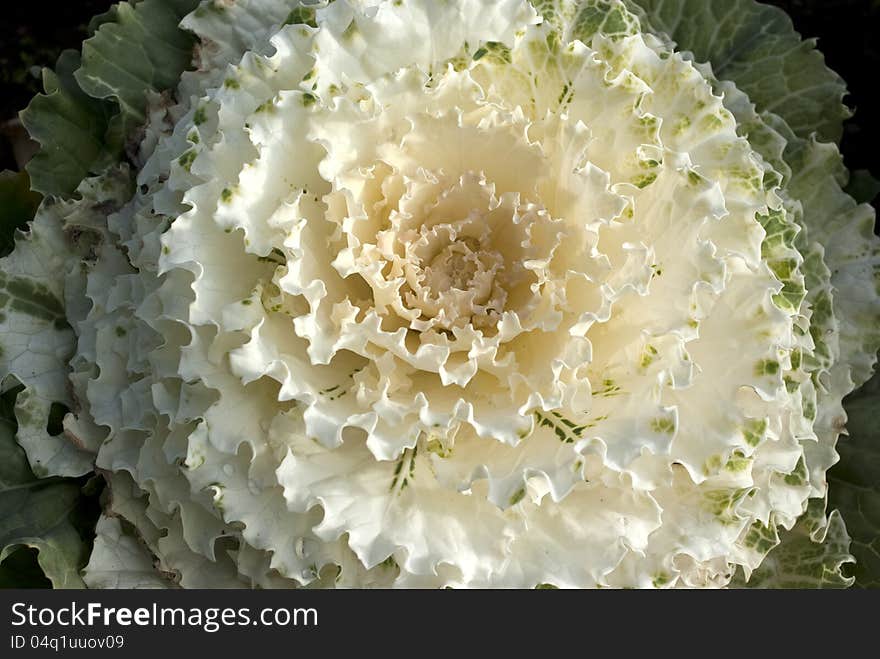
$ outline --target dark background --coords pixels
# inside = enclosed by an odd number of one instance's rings
[[[847,122],[842,149],[849,169],[869,169],[876,178],[880,178],[880,160],[876,155],[880,146],[880,95],[872,93],[880,67],[880,51],[875,36],[880,26],[880,0],[764,0],[787,10],[797,29],[804,37],[816,37],[830,67],[842,75],[849,85],[848,105],[856,111],[855,116]],[[111,0],[77,0],[47,5],[39,0],[25,0],[25,2],[5,3],[0,24],[0,125],[14,118],[34,94],[41,91],[39,79],[33,75],[36,67],[51,66],[63,48],[77,48],[86,36],[88,22],[92,16],[103,12],[113,4]],[[0,141],[0,169],[15,169],[15,164],[6,138]]]

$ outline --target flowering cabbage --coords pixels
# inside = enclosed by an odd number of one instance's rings
[[[845,584],[850,541],[839,513],[826,514],[827,473],[846,419],[841,399],[870,378],[880,341],[880,241],[873,235],[874,212],[842,192],[847,175],[835,145],[845,113],[842,82],[776,10],[741,0],[728,36],[704,39],[719,2],[594,0],[206,0],[145,0],[118,6],[84,45],[81,60],[69,54],[22,119],[43,148],[29,167],[34,186],[47,197],[0,267],[0,377],[14,395],[15,436],[36,477],[101,473],[110,488],[83,580],[89,587],[630,587]],[[746,40],[756,23],[766,27],[761,48]],[[46,421],[61,405],[67,413],[53,434]],[[58,119],[89,118],[71,132]],[[5,543],[41,547],[27,536]]]

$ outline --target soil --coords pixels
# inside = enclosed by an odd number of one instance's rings
[[[806,37],[818,37],[820,50],[825,53],[829,66],[842,75],[849,85],[848,104],[857,112],[847,123],[842,148],[848,166],[852,169],[869,169],[876,178],[880,178],[880,164],[876,155],[880,144],[880,94],[872,94],[876,81],[876,71],[880,70],[880,49],[874,36],[880,24],[880,0],[765,0],[786,10],[792,18],[797,29]],[[56,3],[49,9],[41,2],[10,3],[5,8],[0,31],[0,124],[13,119],[35,93],[40,92],[39,67],[52,65],[60,52],[66,48],[78,48],[87,34],[87,26],[91,17],[107,10],[113,3],[109,0],[77,0],[76,2]],[[15,162],[6,139],[0,141],[0,169],[15,168]]]

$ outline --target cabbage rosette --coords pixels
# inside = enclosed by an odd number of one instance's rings
[[[806,523],[812,540],[840,543],[825,577],[841,580],[849,540],[836,512],[826,519],[827,472],[846,419],[840,400],[870,376],[878,346],[876,273],[880,259],[872,209],[849,200],[829,171],[840,166],[835,146],[800,136],[778,115],[759,114],[745,93],[674,47],[642,7],[615,2],[494,0],[292,1],[201,2],[179,25],[197,37],[195,70],[183,73],[172,93],[155,89],[123,160],[82,181],[73,197],[50,196],[2,266],[4,295],[15,301],[4,310],[1,373],[25,385],[16,402],[18,438],[36,472],[70,477],[98,467],[111,492],[84,580],[89,586],[280,587],[719,587],[752,576],[785,533]],[[56,402],[68,408],[61,435],[49,435],[42,421]],[[833,209],[812,200],[817,188],[838,201]]]

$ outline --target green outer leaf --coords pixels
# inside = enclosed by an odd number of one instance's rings
[[[842,122],[852,114],[842,102],[847,87],[841,77],[827,67],[814,39],[802,40],[787,14],[779,8],[747,0],[627,0],[653,31],[666,32],[683,50],[692,51],[698,62],[711,62],[716,77],[731,80],[756,104],[758,112],[771,111],[783,118],[798,137],[807,138],[815,132],[820,140],[839,142],[842,135]]]
[[[110,151],[103,142],[113,108],[111,104],[90,97],[82,91],[74,78],[74,71],[80,67],[80,54],[68,49],[59,56],[55,71],[43,69],[44,94],[37,95],[20,115],[21,120],[30,135],[41,147],[28,164],[26,168],[31,178],[32,189],[45,195],[69,195],[85,176],[110,164],[112,160]]]
[[[18,382],[26,387],[16,396],[17,441],[26,450],[37,475],[79,476],[93,469],[94,456],[78,447],[63,435],[52,437],[48,431],[48,421],[53,404],[58,403],[72,410],[74,402],[71,397],[67,363],[75,349],[77,339],[65,319],[64,294],[65,279],[76,256],[65,236],[61,220],[66,205],[76,207],[76,203],[57,202],[48,197],[42,204],[27,233],[17,233],[15,250],[0,261],[0,387],[7,389]]]
[[[803,237],[821,244],[824,249],[824,259],[832,274],[834,316],[839,326],[839,362],[848,366],[854,387],[862,386],[872,376],[877,354],[880,349],[880,239],[875,235],[876,213],[870,205],[860,205],[842,190],[850,178],[837,147],[812,140],[803,140],[786,133],[787,127],[769,114],[766,118],[787,141],[784,157],[793,172],[786,190],[803,205],[802,225],[807,229]]]
[[[33,218],[41,199],[40,195],[31,191],[29,178],[26,172],[0,171],[0,258],[10,253],[14,247],[14,234],[16,229],[24,229],[26,223]]]
[[[806,513],[798,521],[792,530],[781,534],[779,546],[771,550],[758,569],[753,572],[747,583],[739,572],[730,587],[739,588],[779,589],[783,588],[818,589],[845,588],[852,585],[852,578],[844,575],[843,566],[853,562],[853,557],[850,553],[850,538],[840,514],[835,510],[826,520],[824,512],[825,502],[820,499],[812,499]]]
[[[115,21],[117,17],[117,12],[118,4],[114,4],[105,12],[93,16],[89,22],[88,27],[88,33],[90,37],[94,35],[97,30],[105,23]],[[143,0],[127,0],[127,3],[134,6]]]
[[[38,551],[38,563],[55,588],[80,588],[85,586],[78,572],[87,560],[90,547],[79,530],[83,500],[78,482],[73,479],[50,478],[41,480],[34,477],[24,452],[15,441],[16,428],[12,411],[15,392],[10,391],[0,397],[0,561],[5,560],[22,547],[30,547]]]
[[[880,411],[880,375],[876,375],[868,384],[847,399],[845,405],[848,416],[849,439],[842,439],[837,446],[842,460],[829,471],[829,503],[840,510],[846,520],[852,540],[851,550],[857,561],[853,572],[856,587],[871,588],[880,588],[880,477],[880,423],[877,416]]]
[[[841,358],[852,367],[852,378],[857,386],[869,378],[880,341],[875,293],[863,284],[880,265],[877,240],[873,237],[874,215],[869,207],[856,205],[877,194],[876,181],[854,176],[848,188],[856,202],[841,190],[849,178],[835,146],[815,141],[814,129],[820,139],[839,139],[842,120],[849,115],[840,102],[845,90],[842,80],[825,67],[821,55],[813,49],[813,42],[801,42],[784,13],[748,0],[732,0],[726,3],[685,0],[626,0],[641,5],[644,22],[655,30],[667,30],[682,50],[692,51],[697,61],[708,61],[718,79],[733,81],[740,90],[747,92],[760,115],[754,115],[748,105],[732,109],[753,146],[782,174],[787,191],[804,205],[800,222],[809,229],[800,236],[823,243],[835,288],[835,302],[841,321]],[[748,587],[823,587],[848,585],[840,567],[851,560],[847,552],[849,538],[839,513],[846,519],[853,537],[852,552],[857,560],[856,584],[867,587],[880,586],[880,493],[877,485],[880,463],[876,420],[867,432],[863,429],[871,414],[860,415],[861,405],[876,411],[880,397],[875,393],[870,402],[864,402],[868,393],[853,395],[850,426],[856,442],[859,435],[871,435],[860,443],[840,442],[841,464],[829,473],[831,506],[839,508],[824,522],[824,502],[816,499],[792,531],[786,533],[747,585],[739,577],[733,584]],[[784,73],[774,79],[768,70],[774,62]],[[741,94],[726,95],[726,105]]]
[[[92,24],[94,35],[83,43],[83,56],[72,50],[63,52],[54,71],[44,68],[43,75],[45,93],[36,96],[19,116],[31,137],[40,144],[40,149],[27,166],[34,190],[45,195],[70,196],[86,175],[99,173],[122,157],[125,141],[139,124],[144,123],[148,92],[164,91],[176,87],[182,72],[190,67],[194,37],[177,27],[182,17],[198,4],[197,0],[139,0],[135,3],[120,3],[95,19]]]
[[[100,25],[93,36],[82,44],[82,67],[74,74],[83,91],[95,98],[116,100],[121,112],[110,121],[109,134],[120,143],[139,125],[144,123],[148,92],[160,92],[176,86],[182,72],[191,65],[194,37],[178,28],[179,21],[197,5],[197,0],[144,0],[134,5],[125,2],[116,5],[114,15]]]

